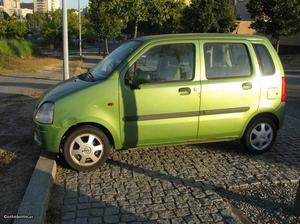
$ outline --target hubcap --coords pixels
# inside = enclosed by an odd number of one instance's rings
[[[103,144],[100,138],[92,134],[82,134],[84,135],[77,136],[72,142],[70,146],[70,151],[72,160],[76,163],[82,166],[90,166],[94,164],[99,161],[102,156],[103,152]]]
[[[273,139],[273,129],[270,124],[264,122],[256,125],[252,130],[250,136],[250,143],[253,148],[257,150],[263,150],[268,147],[271,143]]]

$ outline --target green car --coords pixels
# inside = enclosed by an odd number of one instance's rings
[[[35,141],[49,151],[62,154],[69,165],[76,170],[85,171],[97,168],[103,164],[113,149],[130,148],[157,145],[180,144],[225,141],[240,139],[247,150],[253,153],[263,153],[270,149],[275,142],[277,131],[283,124],[286,93],[286,82],[282,65],[278,55],[266,37],[223,34],[181,34],[179,35],[164,35],[141,37],[124,43],[88,72],[60,83],[43,96],[35,111]]]

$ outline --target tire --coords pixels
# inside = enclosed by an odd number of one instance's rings
[[[266,152],[270,150],[274,144],[277,136],[277,130],[275,122],[270,118],[268,117],[259,117],[250,122],[250,124],[248,125],[246,130],[242,139],[242,142],[248,152],[255,154],[261,154]]]
[[[63,147],[63,154],[66,161],[72,168],[78,171],[90,171],[98,168],[104,164],[110,154],[112,148],[110,143],[106,135],[99,129],[93,126],[86,125],[78,128],[71,133],[67,138]]]

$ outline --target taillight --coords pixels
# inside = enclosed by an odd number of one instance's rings
[[[282,86],[281,97],[281,101],[284,102],[286,101],[286,77],[282,77]]]

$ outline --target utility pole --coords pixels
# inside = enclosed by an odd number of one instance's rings
[[[63,16],[63,55],[64,59],[63,63],[64,67],[64,80],[70,79],[69,78],[69,57],[68,40],[68,29],[67,12],[67,0],[62,0]]]
[[[82,33],[81,28],[82,30],[81,17],[81,0],[78,0],[78,4],[79,20],[79,50],[80,60],[82,57],[82,39],[81,35],[82,37],[81,31]]]

